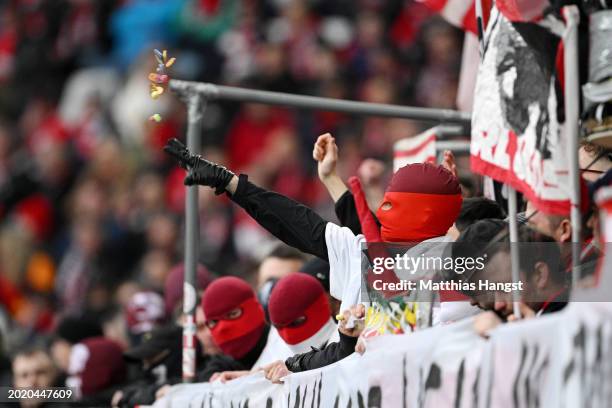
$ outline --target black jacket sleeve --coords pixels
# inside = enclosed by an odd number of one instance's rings
[[[310,370],[323,367],[339,361],[353,353],[357,342],[357,337],[350,337],[340,333],[340,341],[336,343],[330,343],[323,349],[313,349],[312,351],[290,357],[284,362],[290,372],[298,372]]]
[[[335,204],[335,212],[342,226],[348,227],[355,235],[362,234],[362,230],[353,195],[348,189],[338,200]],[[372,214],[378,225],[381,226],[375,214]]]
[[[240,175],[236,193],[230,196],[233,201],[241,207],[264,228],[276,237],[288,245],[306,253],[314,255],[325,260],[328,260],[325,232],[327,222],[311,209],[297,202],[282,195],[259,187],[248,181],[247,175]]]

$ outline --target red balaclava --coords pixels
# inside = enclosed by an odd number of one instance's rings
[[[462,202],[461,189],[457,178],[444,168],[427,163],[408,164],[401,168],[394,174],[386,190],[383,201],[376,213],[377,217],[381,224],[381,237],[384,242],[419,242],[436,237],[445,235],[459,214]],[[390,203],[392,207],[388,210],[382,209],[386,203]]]
[[[331,310],[325,290],[317,279],[307,274],[298,272],[289,275],[279,280],[272,291],[269,300],[268,308],[271,322],[277,329],[279,334],[287,344],[294,345],[312,337],[330,320]],[[301,324],[294,326],[290,324],[300,317],[306,317],[305,321]]]
[[[126,373],[126,368],[123,356],[123,351],[120,345],[114,341],[103,337],[94,337],[86,339],[72,347],[70,355],[70,362],[68,372],[69,376],[66,381],[67,385],[76,389],[78,395],[83,396],[91,395],[106,389],[115,384],[119,384],[124,380]]]
[[[263,308],[259,303],[253,290],[244,280],[234,277],[223,277],[212,281],[203,293],[202,306],[207,321],[216,320],[216,325],[210,329],[215,342],[224,353],[236,359],[244,357],[258,342],[265,328],[265,320]],[[227,319],[226,314],[236,308],[240,308],[242,313],[237,319]]]

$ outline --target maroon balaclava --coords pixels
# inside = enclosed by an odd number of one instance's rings
[[[265,318],[263,309],[257,300],[253,289],[243,280],[236,277],[222,277],[212,282],[203,293],[202,306],[207,321],[217,321],[211,329],[211,333],[215,342],[224,353],[236,359],[244,357],[258,342],[265,328]],[[227,314],[237,308],[241,308],[241,315],[234,319],[229,319]]]
[[[368,243],[389,242],[417,243],[425,240],[444,235],[454,222],[459,213],[462,201],[460,185],[456,177],[446,169],[426,163],[417,163],[402,167],[394,174],[386,190],[383,201],[377,211],[376,215],[381,224],[380,229],[369,209],[358,178],[352,177],[349,181],[363,233]],[[372,287],[375,281],[380,279],[390,283],[399,281],[394,271],[386,268],[381,275],[375,275],[370,271],[367,275],[368,284]],[[388,256],[387,249],[379,245],[369,245],[368,255],[371,259]],[[383,290],[382,294],[389,299],[400,294],[404,291]],[[390,203],[390,210],[383,209]]]
[[[271,322],[277,329],[279,334],[288,345],[295,345],[313,336],[330,320],[331,312],[326,292],[320,282],[315,278],[307,274],[298,272],[289,275],[279,280],[274,287],[270,296],[268,307]],[[293,323],[300,317],[305,317],[305,320],[298,325]]]
[[[73,346],[71,350],[68,374],[67,385],[76,388],[79,395],[86,396],[94,394],[116,384],[120,384],[124,380],[126,373],[125,363],[123,357],[123,351],[120,345],[114,341],[103,337],[93,337],[85,340]]]
[[[459,214],[462,202],[461,189],[457,178],[450,172],[441,166],[436,166],[429,163],[416,163],[402,167],[394,174],[386,190],[383,201],[376,213],[377,217],[381,224],[381,239],[386,242],[419,242],[436,237],[445,235]],[[389,210],[382,209],[387,203],[392,205]]]

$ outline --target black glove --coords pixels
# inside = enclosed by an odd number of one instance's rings
[[[181,142],[178,139],[174,138],[169,140],[164,148],[164,152],[165,152],[171,156],[176,160],[180,166],[186,170],[190,170],[194,166],[197,159],[196,155],[191,154],[187,147]]]
[[[222,194],[234,176],[234,173],[230,171],[225,167],[209,161],[198,155],[194,155],[190,153],[186,146],[176,139],[171,139],[164,148],[164,151],[175,158],[183,168],[189,171],[188,175],[184,180],[184,184],[190,186],[194,184],[208,186],[215,188],[215,194]]]

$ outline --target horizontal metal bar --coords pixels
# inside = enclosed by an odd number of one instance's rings
[[[470,152],[470,141],[442,141],[436,140],[436,150],[439,152],[446,150],[451,150],[452,152],[459,153]]]
[[[343,112],[351,114],[403,118],[415,120],[430,121],[449,123],[459,123],[469,126],[471,119],[470,113],[446,109],[438,109],[363,102],[291,94],[256,90],[180,80],[170,80],[170,90],[183,95],[198,93],[210,100],[215,99],[231,100],[243,102],[267,104],[298,108]]]

